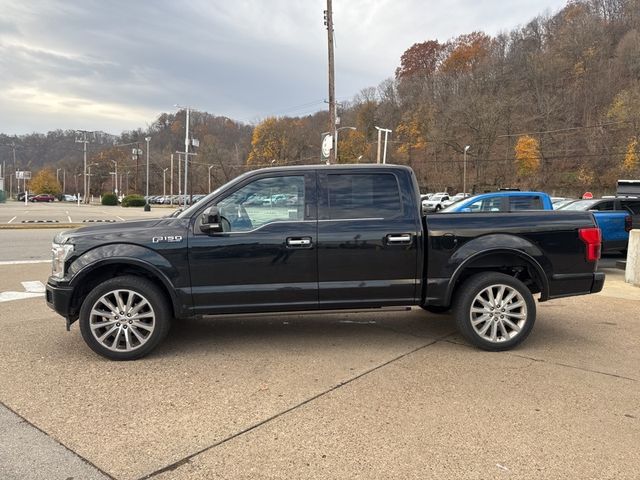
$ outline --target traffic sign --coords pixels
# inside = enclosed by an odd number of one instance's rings
[[[321,157],[324,161],[330,157],[330,153],[333,147],[333,136],[328,133],[326,133],[322,140]]]
[[[593,199],[593,193],[588,191],[583,194],[582,199]]]

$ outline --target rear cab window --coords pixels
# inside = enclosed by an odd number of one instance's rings
[[[403,214],[403,210],[399,186],[395,175],[391,173],[330,173],[327,177],[328,203],[325,214],[325,218],[342,220],[343,219],[392,218]]]

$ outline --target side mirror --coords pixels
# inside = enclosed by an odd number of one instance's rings
[[[208,208],[202,213],[200,229],[203,233],[209,234],[223,232],[223,228],[222,225],[219,211],[217,206],[213,206]]]

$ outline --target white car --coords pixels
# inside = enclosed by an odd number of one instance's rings
[[[424,212],[430,212],[437,211],[441,210],[445,206],[444,202],[449,201],[450,197],[447,193],[441,193],[443,192],[435,194],[429,199],[422,202],[422,207]]]
[[[465,198],[471,197],[469,193],[464,193],[460,192],[462,193],[458,193],[442,204],[446,207],[455,203]]]

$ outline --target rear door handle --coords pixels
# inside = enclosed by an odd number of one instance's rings
[[[312,239],[309,237],[287,237],[286,242],[287,246],[291,248],[310,248],[312,245]]]
[[[388,244],[407,244],[411,243],[412,239],[412,235],[410,234],[387,234],[386,239]]]

